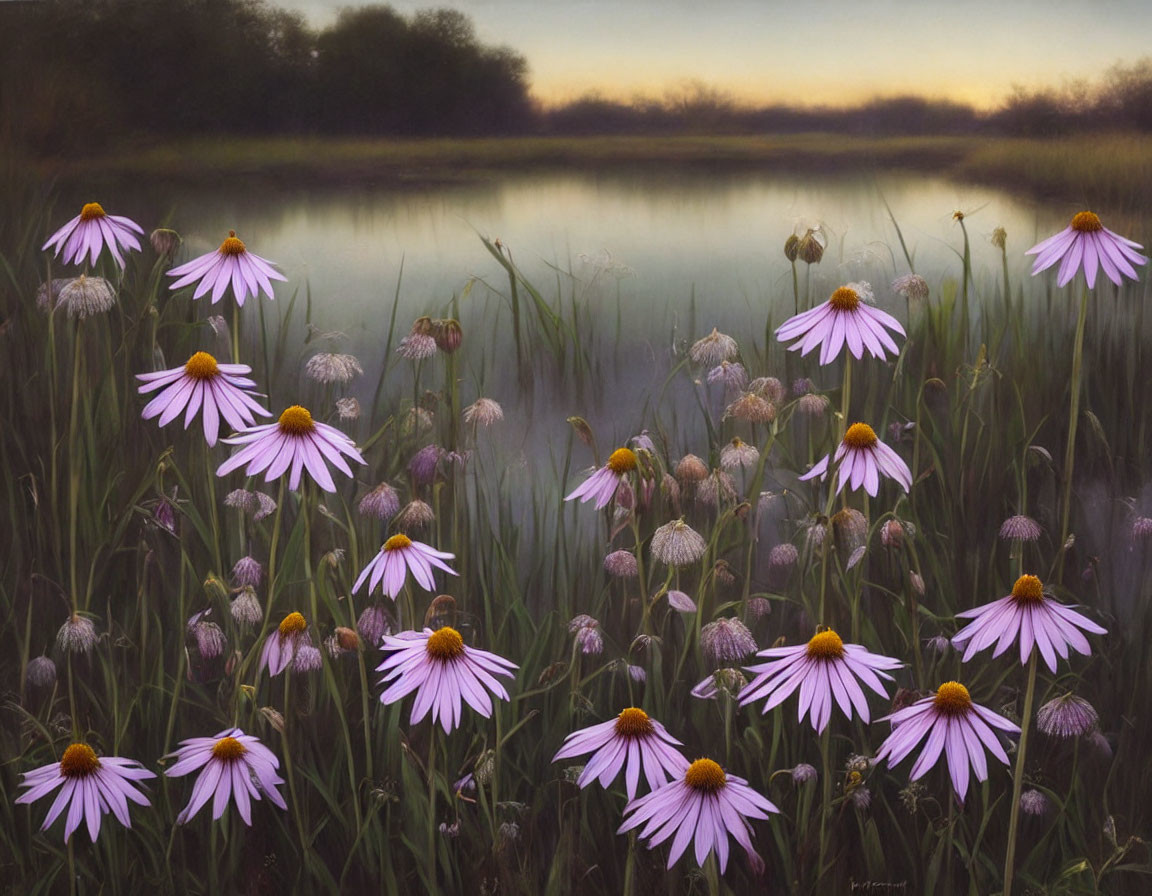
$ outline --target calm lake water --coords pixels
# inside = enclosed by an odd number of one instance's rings
[[[963,185],[917,173],[829,176],[636,169],[628,173],[503,173],[462,183],[370,189],[248,186],[240,179],[209,188],[139,185],[107,207],[130,214],[148,228],[164,221],[181,232],[190,256],[214,248],[234,228],[251,250],[278,263],[290,282],[278,290],[276,310],[284,310],[293,288],[310,289],[314,325],[347,336],[313,343],[300,350],[298,365],[322,348],[356,354],[367,372],[352,392],[369,401],[385,354],[389,318],[403,264],[394,348],[416,317],[447,315],[452,297],[478,278],[458,312],[466,335],[459,368],[463,404],[483,393],[504,405],[508,420],[489,437],[533,467],[555,463],[549,456],[570,438],[566,418],[577,413],[592,421],[606,450],[656,421],[647,400],[658,395],[685,345],[716,327],[738,339],[747,359],[762,354],[769,314],[774,327],[793,311],[792,275],[781,248],[794,229],[820,222],[829,240],[824,261],[811,269],[813,299],[821,302],[838,284],[871,281],[879,304],[903,319],[906,307],[888,285],[907,268],[885,201],[898,222],[917,266],[937,295],[942,280],[959,278],[962,234],[952,212],[963,209],[972,243],[976,287],[997,287],[1001,254],[989,241],[995,226],[1007,229],[1011,272],[1017,283],[1028,271],[1023,250],[1066,223],[1074,208],[1040,207],[993,188]],[[538,376],[527,384],[515,366],[506,276],[477,236],[498,237],[547,300],[586,320],[582,347],[591,373],[580,382]],[[690,382],[681,376],[661,399],[659,424],[680,436],[671,453],[707,452],[706,432]],[[387,389],[399,398],[413,396],[413,365],[391,355]],[[420,387],[441,388],[444,372],[426,364]],[[293,401],[291,377],[275,385],[274,405]],[[304,335],[301,306],[291,327],[298,346]],[[719,393],[705,397],[717,419],[724,408]],[[578,446],[575,464],[591,463],[590,452]],[[784,372],[752,367],[750,376]]]

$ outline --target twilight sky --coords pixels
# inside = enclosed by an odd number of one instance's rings
[[[1078,78],[1093,81],[1117,60],[1131,62],[1150,54],[1148,36],[1152,31],[1152,3],[1141,0],[788,0],[398,0],[388,4],[402,12],[449,6],[470,15],[483,42],[507,44],[527,56],[533,93],[546,103],[563,102],[595,89],[612,98],[627,99],[638,93],[658,97],[668,89],[695,79],[725,90],[741,100],[796,104],[849,103],[878,94],[908,93],[957,99],[984,107],[997,105],[1015,83],[1034,88]],[[340,0],[270,0],[277,5],[303,12],[315,26],[329,23],[340,7],[366,4]]]

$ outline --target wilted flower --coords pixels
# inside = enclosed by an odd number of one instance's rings
[[[251,556],[245,556],[235,563],[231,573],[235,587],[242,588],[247,587],[256,588],[260,585],[263,575],[263,566]]]
[[[639,836],[647,840],[650,848],[672,838],[667,867],[671,868],[691,843],[695,843],[694,851],[697,864],[702,866],[710,853],[716,851],[721,874],[726,870],[729,851],[728,834],[732,835],[750,857],[754,855],[748,818],[767,819],[769,814],[779,811],[775,805],[749,787],[745,779],[724,772],[720,765],[711,759],[703,758],[684,766],[682,777],[628,803],[624,810],[625,820],[619,829],[620,834],[644,824]]]
[[[707,546],[704,539],[681,519],[672,521],[660,527],[653,533],[650,547],[653,558],[671,567],[683,567],[697,562],[703,557]]]
[[[355,420],[359,418],[361,413],[360,403],[355,397],[338,398],[335,403],[338,418],[342,420]]]
[[[770,423],[775,419],[777,411],[775,405],[759,394],[751,392],[744,392],[725,408],[724,417],[744,420],[753,423]]]
[[[791,234],[786,240],[784,246],[784,254],[788,261],[793,263],[797,260],[800,238],[795,234]]]
[[[374,647],[379,645],[382,637],[392,632],[390,618],[386,610],[377,604],[366,608],[360,615],[357,621],[357,628],[360,634],[368,644]]]
[[[1025,515],[1016,515],[1005,520],[999,531],[1000,538],[1007,540],[1015,540],[1031,542],[1038,541],[1043,533],[1042,527],[1033,519]]]
[[[306,673],[320,669],[322,665],[322,657],[319,649],[309,642],[303,642],[297,649],[292,660],[292,670],[296,673]]]
[[[1033,276],[1061,261],[1057,281],[1059,287],[1065,286],[1083,265],[1086,281],[1089,288],[1094,288],[1098,268],[1117,286],[1121,285],[1124,275],[1136,281],[1138,276],[1133,265],[1144,265],[1149,259],[1135,251],[1143,246],[1104,228],[1097,214],[1084,210],[1075,215],[1066,229],[1029,249],[1025,254],[1037,256],[1032,269]]]
[[[669,590],[666,594],[669,606],[674,609],[680,612],[691,613],[695,613],[697,609],[695,602],[684,592],[676,590]]]
[[[487,398],[478,398],[475,402],[464,409],[463,418],[465,423],[481,426],[488,426],[504,419],[502,407],[495,401]]]
[[[391,519],[399,509],[399,496],[392,486],[385,482],[380,484],[362,498],[358,506],[359,512],[362,516],[369,516],[384,521]]]
[[[453,353],[462,346],[463,334],[461,324],[456,319],[434,320],[432,334],[438,348],[442,351],[449,354]]]
[[[799,784],[803,784],[815,780],[818,775],[816,768],[808,763],[801,763],[791,769],[791,776],[794,783]]]
[[[689,357],[696,364],[707,367],[714,367],[725,361],[732,361],[737,357],[738,349],[736,341],[731,337],[721,333],[715,328],[710,335],[702,338],[693,344],[689,351]]]
[[[619,550],[606,555],[604,562],[604,569],[609,575],[620,578],[631,578],[638,576],[638,563],[636,557],[628,550]]]
[[[400,510],[393,520],[394,527],[401,532],[407,534],[426,528],[434,521],[435,515],[431,506],[422,500],[413,499]]]
[[[747,384],[747,375],[743,366],[738,362],[724,361],[710,370],[707,376],[708,383],[713,385],[720,384],[724,386],[727,391],[737,392],[743,390]]]
[[[203,618],[204,614],[197,614],[190,622],[188,630],[196,642],[198,652],[203,659],[210,660],[219,657],[223,652],[226,646],[226,640],[223,632],[218,625]]]
[[[822,260],[824,249],[823,237],[818,228],[807,229],[807,231],[797,244],[797,257],[808,265],[817,264]]]
[[[263,618],[263,612],[252,586],[243,586],[230,605],[230,612],[235,622],[242,627],[255,625],[261,622]]]
[[[248,296],[258,297],[262,290],[270,299],[275,298],[271,280],[287,281],[286,277],[275,269],[271,262],[250,252],[242,241],[236,237],[235,231],[229,231],[229,235],[218,249],[168,271],[167,276],[178,278],[169,288],[174,291],[197,282],[192,299],[197,299],[211,291],[211,303],[216,305],[230,286],[237,304],[242,307]]]
[[[771,614],[772,608],[771,602],[767,598],[759,597],[750,597],[746,603],[746,616],[754,622],[762,618]]]
[[[830,402],[828,398],[821,394],[813,393],[809,393],[800,397],[796,406],[798,411],[806,415],[814,417],[824,415],[830,406]]]
[[[84,205],[79,215],[69,221],[53,234],[42,247],[42,252],[54,247],[54,256],[61,256],[64,264],[81,263],[87,255],[89,265],[95,266],[99,256],[106,245],[121,270],[127,265],[120,249],[141,251],[140,242],[133,233],[143,235],[143,228],[125,216],[108,215],[99,203],[92,202]]]
[[[993,231],[990,239],[994,246],[1001,249],[1005,249],[1007,236],[1005,228],[998,226]]]
[[[397,349],[398,354],[408,360],[419,361],[435,356],[438,348],[435,338],[430,335],[419,333],[411,333],[402,339]]]
[[[706,479],[697,486],[696,496],[698,501],[705,506],[714,508],[722,504],[730,503],[736,499],[737,494],[732,477],[726,472],[722,470],[714,470]]]
[[[748,681],[739,669],[727,667],[723,667],[716,670],[692,688],[690,692],[694,698],[715,700],[722,694],[729,699],[735,700],[747,685]]]
[[[821,346],[820,365],[826,365],[835,360],[845,343],[854,358],[861,358],[865,349],[875,358],[887,359],[886,350],[894,356],[900,351],[885,329],[905,335],[903,328],[895,318],[868,303],[873,299],[868,284],[858,283],[837,288],[827,302],[793,317],[776,330],[778,341],[785,342],[795,339],[789,350],[799,350],[804,356],[817,346]]]
[[[1052,807],[1051,801],[1040,791],[1035,788],[1031,788],[1022,792],[1019,801],[1020,810],[1026,815],[1040,817],[1047,815]]]
[[[86,654],[90,652],[98,639],[94,624],[87,618],[73,613],[58,631],[56,640],[57,648],[64,653],[73,653]]]
[[[363,374],[363,370],[357,358],[349,354],[319,353],[310,358],[305,364],[305,372],[308,377],[317,382],[324,384],[345,384],[349,382],[355,377]]]
[[[687,454],[678,463],[675,470],[675,479],[682,484],[698,483],[708,477],[708,468],[700,458],[693,454]]]
[[[180,235],[174,230],[166,228],[156,228],[151,234],[149,238],[152,246],[157,255],[167,259],[173,256],[182,243]]]
[[[24,773],[20,786],[30,788],[14,800],[18,804],[29,804],[48,795],[63,784],[51,807],[41,828],[45,831],[67,809],[64,837],[66,843],[82,821],[86,822],[90,839],[95,842],[101,827],[102,816],[111,811],[124,827],[131,827],[127,801],[144,806],[152,805],[142,792],[136,789],[135,782],[156,777],[154,773],[145,769],[135,760],[113,757],[98,757],[90,747],[82,743],[73,743],[65,750],[61,760]]]
[[[929,287],[924,278],[915,274],[906,274],[893,281],[892,288],[898,294],[911,301],[919,301],[929,298]]]
[[[51,312],[58,306],[60,294],[65,286],[71,282],[73,278],[55,278],[40,284],[37,290],[35,303],[37,308],[45,312]]]
[[[759,460],[759,452],[755,447],[744,442],[736,437],[721,450],[720,461],[722,469],[731,470],[739,468],[754,468]]]
[[[787,572],[794,568],[798,560],[799,552],[793,544],[785,542],[774,546],[769,553],[768,562],[770,570]]]
[[[1040,730],[1050,736],[1060,738],[1069,738],[1086,736],[1096,730],[1099,722],[1098,714],[1089,702],[1070,693],[1045,703],[1037,712],[1037,725]]]
[[[55,683],[57,676],[56,664],[48,656],[38,656],[31,660],[26,667],[26,678],[29,684],[35,687],[50,687]]]
[[[883,524],[880,531],[881,541],[884,546],[890,548],[897,548],[902,545],[906,533],[904,523],[896,519],[890,519]]]
[[[928,651],[938,657],[942,657],[946,655],[951,647],[951,641],[946,636],[940,635],[931,638],[926,641],[926,647]]]
[[[716,666],[738,663],[757,649],[756,641],[743,622],[734,617],[721,617],[705,625],[700,632],[700,646],[705,657],[711,665]]]
[[[435,478],[436,469],[444,453],[442,448],[435,444],[430,444],[420,449],[409,461],[407,469],[409,474],[416,486],[426,486],[431,484]]]
[[[774,377],[759,377],[748,384],[748,391],[759,395],[775,405],[783,404],[787,397],[787,390],[781,381]]]
[[[105,278],[82,275],[64,285],[60,291],[58,305],[66,308],[69,316],[82,319],[111,310],[115,303],[115,296],[113,288]]]
[[[516,665],[490,652],[467,647],[456,630],[446,626],[434,632],[426,628],[422,633],[406,632],[397,637],[385,636],[381,647],[388,654],[377,670],[385,673],[381,683],[389,685],[379,697],[385,706],[398,701],[416,691],[410,719],[411,724],[417,724],[431,710],[433,725],[439,720],[445,732],[450,733],[460,722],[462,700],[487,719],[494,708],[487,691],[507,701],[509,694],[494,676],[513,677]]]
[[[1152,518],[1142,516],[1138,516],[1134,518],[1132,525],[1132,537],[1137,540],[1143,540],[1152,539]]]
[[[683,773],[689,762],[674,748],[683,745],[670,735],[664,727],[639,708],[631,707],[622,710],[616,718],[569,734],[560,750],[553,756],[553,762],[586,754],[592,754],[576,782],[581,789],[598,779],[601,786],[607,788],[627,765],[625,777],[628,799],[634,799],[642,769],[650,790],[655,790]]]

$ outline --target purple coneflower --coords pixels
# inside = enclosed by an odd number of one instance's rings
[[[289,486],[293,490],[298,489],[304,467],[320,487],[334,493],[336,487],[325,462],[329,462],[351,478],[353,474],[342,454],[362,465],[366,463],[349,437],[334,427],[314,421],[308,409],[295,405],[286,409],[275,423],[251,427],[224,441],[228,444],[244,446],[218,468],[217,475],[222,476],[247,464],[245,475],[252,476],[266,470],[265,481],[269,482],[281,476],[291,468]]]
[[[1035,645],[1038,649],[1050,671],[1056,672],[1056,655],[1067,660],[1070,647],[1083,655],[1091,655],[1090,645],[1079,629],[1095,634],[1105,634],[1106,630],[1073,610],[1045,595],[1041,580],[1033,575],[1023,575],[1016,581],[1011,594],[989,604],[956,614],[958,618],[968,618],[974,620],[954,635],[952,641],[957,648],[967,646],[962,659],[965,663],[979,651],[995,644],[994,657],[999,656],[1019,637],[1021,663],[1026,664]]]
[[[946,757],[949,773],[957,797],[962,803],[967,792],[971,768],[979,782],[987,779],[988,770],[985,748],[1006,766],[1009,760],[993,728],[1008,734],[1018,734],[1020,729],[1010,721],[973,702],[968,691],[962,684],[953,681],[942,684],[935,695],[927,697],[882,719],[892,722],[893,729],[876,755],[876,761],[887,759],[890,767],[899,764],[927,737],[925,745],[911,771],[911,780],[917,780],[935,766],[943,753]]]
[[[862,646],[844,643],[837,633],[829,629],[815,635],[804,645],[766,649],[757,655],[770,661],[747,668],[757,676],[741,694],[741,706],[766,697],[762,712],[766,713],[781,703],[799,688],[798,719],[802,721],[807,713],[814,729],[822,733],[829,722],[834,701],[849,720],[854,710],[866,724],[871,720],[866,697],[858,682],[862,682],[879,695],[888,697],[881,679],[893,680],[886,672],[900,667],[901,663],[895,659],[870,653]]]
[[[880,474],[895,480],[907,493],[912,485],[912,475],[907,465],[894,450],[879,440],[872,428],[865,423],[854,423],[848,428],[840,445],[831,458],[832,464],[838,468],[837,493],[848,483],[852,490],[857,490],[863,485],[868,494],[874,497],[878,491]],[[818,476],[822,479],[827,475],[830,457],[826,455],[805,474],[798,478],[804,482]]]
[[[127,217],[108,215],[99,203],[86,203],[79,214],[54,233],[42,247],[42,251],[55,246],[54,256],[63,253],[62,261],[66,264],[79,263],[88,255],[90,265],[95,265],[104,245],[109,249],[119,267],[123,269],[126,263],[120,249],[141,251],[141,246],[133,231],[143,236],[142,228]]]
[[[744,442],[736,437],[721,450],[720,461],[722,469],[729,470],[740,468],[752,468],[759,462],[759,452],[755,447]]]
[[[142,418],[147,420],[160,415],[160,425],[165,426],[185,411],[184,425],[185,430],[201,408],[206,441],[210,447],[216,445],[221,415],[236,432],[255,423],[254,413],[267,417],[271,414],[245,391],[255,387],[255,382],[247,377],[252,369],[246,364],[219,364],[213,356],[198,350],[182,367],[135,376],[143,383],[137,390],[142,395],[158,390],[163,390],[147,404],[142,412]]]
[[[390,537],[381,547],[379,552],[362,571],[353,586],[353,593],[358,592],[362,584],[370,577],[368,591],[369,595],[381,583],[383,595],[394,599],[399,594],[405,583],[406,571],[410,570],[420,586],[429,592],[435,590],[433,566],[453,575],[459,575],[442,561],[456,557],[451,553],[438,551],[423,543],[411,540],[407,535],[397,534]]]
[[[905,332],[900,323],[889,314],[869,304],[873,294],[866,284],[851,284],[836,289],[827,302],[791,318],[776,330],[778,341],[798,340],[788,348],[806,355],[817,346],[821,346],[820,365],[830,364],[836,358],[845,342],[855,359],[861,358],[866,348],[873,357],[883,359],[887,357],[885,349],[896,356],[900,351],[885,328],[904,336]]]
[[[421,632],[405,632],[396,637],[384,635],[380,647],[389,654],[376,671],[386,672],[380,684],[392,683],[380,696],[380,701],[386,705],[399,701],[415,690],[416,694],[410,718],[412,724],[419,722],[431,709],[433,725],[438,719],[447,734],[460,723],[462,700],[487,719],[494,708],[488,691],[505,700],[510,699],[506,689],[494,676],[512,677],[517,665],[490,652],[467,647],[456,629],[445,626],[434,632],[426,628]]]
[[[90,747],[81,743],[73,743],[65,751],[60,761],[51,763],[24,774],[20,786],[31,788],[14,800],[18,804],[29,804],[47,795],[64,784],[51,807],[40,830],[45,830],[68,808],[64,838],[66,843],[82,821],[86,821],[91,840],[95,842],[100,831],[102,815],[111,811],[124,827],[131,827],[127,801],[150,807],[148,799],[134,786],[133,782],[157,776],[134,760],[117,757],[98,757]]]
[[[627,804],[624,811],[626,819],[617,832],[622,833],[644,824],[639,837],[648,838],[650,848],[673,837],[667,865],[670,869],[693,841],[696,862],[701,866],[713,849],[717,853],[721,874],[726,870],[729,853],[728,834],[732,835],[754,863],[759,862],[751,844],[751,827],[745,818],[768,819],[768,813],[779,812],[775,805],[751,788],[745,779],[725,773],[719,764],[710,759],[702,758],[684,766],[683,777]]]
[[[1025,254],[1037,256],[1031,274],[1035,275],[1061,261],[1056,283],[1060,287],[1066,286],[1083,264],[1086,281],[1089,288],[1094,287],[1098,269],[1102,269],[1107,278],[1119,287],[1124,276],[1137,280],[1137,274],[1133,266],[1146,264],[1149,259],[1135,251],[1143,246],[1105,228],[1097,215],[1089,211],[1083,211],[1074,215],[1068,227],[1031,248]]]
[[[1044,733],[1055,738],[1070,738],[1086,736],[1096,731],[1099,723],[1099,715],[1089,702],[1070,693],[1046,702],[1037,713],[1037,726]]]
[[[682,776],[689,762],[674,748],[683,745],[670,735],[662,724],[652,719],[642,709],[632,707],[622,710],[617,718],[569,734],[552,761],[593,753],[576,782],[582,789],[597,779],[606,789],[628,763],[625,775],[628,800],[634,799],[642,767],[650,790],[655,791],[669,780]]]
[[[242,307],[248,295],[258,297],[262,289],[269,299],[275,298],[271,280],[287,281],[286,277],[277,271],[270,262],[248,251],[244,243],[236,237],[235,231],[229,231],[229,235],[218,249],[168,271],[168,276],[179,278],[169,287],[173,291],[199,281],[192,299],[197,299],[211,290],[211,303],[216,304],[230,285],[238,305]]]
[[[213,803],[213,819],[218,820],[222,816],[230,797],[234,799],[244,824],[251,826],[251,799],[259,800],[264,796],[281,809],[288,808],[277,787],[285,782],[275,773],[280,764],[275,755],[254,736],[244,734],[239,728],[230,728],[212,737],[193,738],[182,741],[178,749],[170,755],[178,760],[164,775],[177,778],[203,767],[195,783],[190,801],[177,818],[177,823],[184,824],[191,818],[211,799]]]
[[[594,472],[579,486],[564,499],[567,500],[579,499],[583,502],[595,501],[596,509],[602,509],[612,500],[623,477],[637,468],[638,460],[636,454],[629,448],[619,448],[613,452],[604,466]]]
[[[300,612],[290,612],[281,622],[276,631],[271,632],[267,637],[261,655],[258,668],[258,674],[267,667],[271,676],[275,676],[279,674],[292,663],[298,650],[303,646],[310,643],[306,619]]]

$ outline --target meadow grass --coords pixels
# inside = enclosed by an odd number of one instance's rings
[[[1152,515],[1145,365],[1152,347],[1148,280],[1092,293],[1068,547],[1059,544],[1076,294],[1044,277],[1018,281],[975,273],[967,250],[952,269],[925,271],[931,297],[893,308],[909,330],[898,360],[854,362],[849,418],[803,416],[792,393],[776,403],[774,420],[754,424],[725,413],[727,402],[685,350],[712,329],[702,308],[688,334],[651,319],[660,382],[636,405],[620,402],[612,385],[636,370],[635,348],[616,343],[611,304],[591,299],[569,271],[547,286],[529,281],[506,246],[484,240],[506,282],[470,283],[486,306],[458,351],[415,364],[389,353],[357,421],[337,422],[332,404],[343,392],[302,378],[298,362],[316,347],[306,323],[325,324],[304,284],[287,284],[276,301],[229,323],[274,412],[299,400],[355,438],[369,464],[334,493],[213,475],[227,448],[206,449],[199,428],[142,421],[134,374],[175,365],[199,348],[230,351],[207,321],[216,308],[165,288],[166,260],[149,249],[101,272],[118,286],[112,312],[80,321],[35,307],[38,285],[62,274],[38,247],[62,218],[45,186],[10,178],[11,207],[0,223],[0,338],[5,367],[0,396],[0,492],[6,542],[0,556],[0,677],[5,695],[0,740],[0,876],[19,892],[442,892],[550,894],[590,892],[847,892],[853,882],[905,883],[907,893],[984,894],[1001,890],[1012,775],[996,762],[959,806],[940,767],[910,786],[907,762],[892,770],[869,763],[889,726],[834,716],[827,739],[796,721],[795,697],[768,714],[734,705],[729,674],[715,700],[693,698],[689,690],[714,672],[699,645],[702,626],[721,615],[742,617],[761,646],[802,643],[824,622],[853,642],[906,662],[896,684],[915,693],[958,678],[984,706],[1019,719],[1025,676],[1012,651],[995,661],[985,651],[968,664],[926,642],[956,632],[955,613],[1004,596],[1019,573],[1031,571],[1110,630],[1083,656],[1039,674],[1037,704],[1072,690],[1098,708],[1101,737],[1062,741],[1034,733],[1023,773],[1052,809],[1021,824],[1016,892],[1142,894],[1148,887],[1152,673],[1149,544],[1133,536],[1133,518]],[[357,514],[360,496],[385,480],[436,511],[420,539],[455,554],[459,578],[438,578],[452,602],[408,586],[390,615],[458,627],[468,643],[511,659],[521,669],[490,721],[469,712],[451,737],[409,721],[409,703],[381,706],[373,648],[324,656],[321,670],[272,678],[254,672],[264,636],[290,611],[303,612],[318,643],[375,601],[349,587],[392,528]],[[636,836],[619,835],[624,786],[576,788],[570,762],[550,762],[566,734],[639,704],[684,742],[688,757],[711,756],[776,803],[782,814],[753,826],[764,879],[736,854],[725,876],[686,857],[666,871],[667,845],[650,851]],[[192,780],[157,778],[127,831],[108,818],[96,845],[81,830],[64,846],[59,825],[38,833],[46,805],[15,806],[20,773],[50,762],[75,738],[156,769],[181,738],[210,735],[235,723],[281,756],[288,812],[258,802],[251,829],[233,811],[176,825]],[[568,439],[507,452],[459,416],[464,400],[503,373],[526,395],[544,395],[554,415],[578,418],[595,402],[613,407],[614,431],[592,431],[577,418]],[[908,496],[888,483],[877,498],[839,497],[795,477],[829,449],[842,423],[866,419],[909,462],[915,482]],[[563,502],[563,495],[629,437],[647,429],[656,449],[641,464],[653,487],[620,512]],[[838,408],[843,363],[822,370],[769,339],[779,320],[762,320],[735,337],[749,376],[812,377]],[[703,559],[677,571],[653,561],[648,548],[654,529],[681,516],[706,539]],[[264,563],[263,624],[245,630],[230,615],[232,565],[247,553]],[[90,616],[101,638],[89,655],[55,649],[56,632],[73,611]],[[205,660],[187,630],[187,619],[208,608],[228,639],[223,656]],[[736,436],[761,450],[762,463],[727,480],[715,473],[722,448]],[[240,486],[268,492],[278,511],[257,522],[222,504]],[[430,442],[468,459],[442,462],[432,483],[414,482],[407,461]],[[1046,534],[1034,545],[999,540],[1000,523],[1019,512],[1037,518]],[[584,654],[566,624],[580,613],[599,620],[604,652]],[[671,474],[687,452],[709,466],[716,496]],[[603,557],[620,548],[636,554],[637,578],[610,578]],[[56,683],[38,688],[26,680],[29,661],[44,653],[56,661]],[[795,569],[770,568],[769,551],[786,542],[799,549]],[[407,325],[383,313],[379,333],[392,347]],[[695,614],[669,608],[668,588],[689,594]],[[795,783],[789,771],[803,762],[819,768],[816,782]],[[902,536],[883,545],[880,527],[900,519]],[[456,316],[460,295],[428,315]],[[154,155],[152,174],[179,160]],[[863,513],[862,532],[842,510]]]

